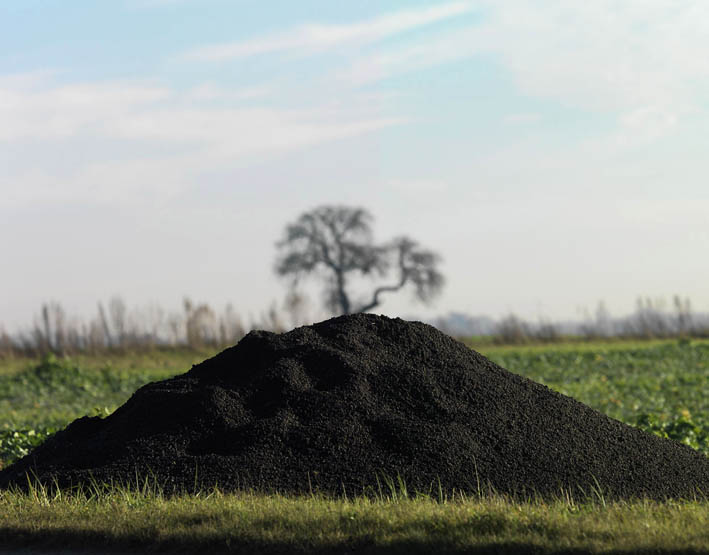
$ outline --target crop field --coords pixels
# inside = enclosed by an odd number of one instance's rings
[[[362,552],[455,552],[504,548],[507,552],[554,551],[563,548],[583,551],[681,549],[693,552],[709,552],[709,503],[705,500],[677,503],[606,503],[601,492],[594,502],[577,503],[568,497],[553,503],[530,499],[526,504],[498,497],[442,499],[411,496],[404,484],[392,484],[378,500],[351,499],[293,498],[252,494],[229,495],[214,491],[198,496],[171,498],[162,496],[157,485],[137,484],[135,489],[106,489],[98,483],[84,491],[69,495],[36,488],[29,493],[0,492],[0,545],[171,549],[175,548],[257,552],[287,551],[336,552],[344,548]],[[666,340],[649,342],[587,342],[518,347],[478,346],[478,350],[504,367],[575,398],[618,420],[685,443],[709,456],[709,340]],[[0,465],[7,465],[79,416],[108,414],[125,401],[140,385],[187,371],[190,366],[214,354],[208,351],[158,351],[91,357],[0,360]]]
[[[556,346],[531,347],[526,349],[512,348],[485,349],[484,354],[502,366],[574,398],[611,417],[653,433],[680,441],[709,455],[709,342],[680,340],[639,343],[624,342],[612,343],[585,343]]]

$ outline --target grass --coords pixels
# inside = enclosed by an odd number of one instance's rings
[[[113,410],[125,402],[136,389],[149,382],[164,379],[186,371],[193,365],[214,353],[180,351],[166,352],[130,354],[115,354],[109,357],[92,357],[82,356],[70,359],[60,359],[51,355],[41,360],[25,359],[0,360],[0,429],[12,429],[32,427],[62,427],[78,417],[94,413],[98,414]]]
[[[107,415],[125,402],[136,389],[149,382],[164,379],[185,371],[214,353],[181,350],[140,353],[116,353],[103,357],[80,356],[70,359],[59,359],[51,355],[43,359],[12,359],[0,360],[0,468],[22,456],[53,433],[75,419],[87,415]]]
[[[199,550],[256,553],[339,553],[344,552],[395,553],[529,552],[556,553],[563,551],[588,552],[709,553],[709,501],[656,503],[647,501],[609,503],[600,496],[595,502],[577,503],[567,497],[549,503],[533,499],[523,503],[493,495],[473,498],[440,499],[408,496],[401,484],[378,498],[329,499],[317,496],[291,497],[251,493],[225,494],[215,491],[195,496],[163,496],[157,488],[94,487],[67,495],[36,487],[28,493],[0,491],[0,545],[45,548],[141,549],[192,552]],[[709,454],[709,341],[666,341],[646,342],[607,342],[511,347],[480,345],[479,351],[505,367],[573,397],[617,419],[684,442]],[[73,419],[86,414],[106,414],[121,404],[142,384],[184,372],[213,352],[159,351],[150,353],[40,360],[0,360],[0,462],[11,462]]]
[[[224,494],[217,491],[195,496],[164,497],[152,487],[146,490],[117,488],[99,493],[90,490],[66,495],[37,488],[28,493],[0,492],[0,545],[100,549],[266,553],[470,553],[494,551],[512,553],[555,553],[568,550],[579,552],[706,552],[709,545],[709,504],[696,502],[658,503],[643,501],[628,503],[586,502],[578,505],[568,498],[546,503],[536,500],[520,503],[501,497],[438,499],[389,494],[378,499],[334,499],[317,496],[291,497],[250,493]]]

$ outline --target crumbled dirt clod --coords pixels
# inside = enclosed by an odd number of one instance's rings
[[[23,459],[0,472],[0,487],[25,484],[28,471],[44,482],[68,486],[94,481],[130,484],[149,476],[171,492],[215,485],[226,491],[244,488],[295,493],[376,494],[389,478],[403,477],[409,491],[437,492],[494,490],[515,495],[559,496],[561,492],[622,498],[645,497],[657,499],[691,497],[699,490],[709,493],[709,458],[684,445],[656,437],[611,419],[581,403],[502,368],[429,325],[366,314],[339,317],[281,334],[253,331],[239,343],[177,377],[144,386],[108,418],[80,418]]]

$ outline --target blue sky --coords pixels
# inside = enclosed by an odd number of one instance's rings
[[[0,319],[10,328],[29,323],[43,300],[58,300],[73,314],[89,315],[99,300],[119,293],[131,304],[177,307],[185,294],[219,307],[229,302],[247,315],[283,299],[287,287],[272,275],[275,245],[286,223],[305,210],[327,203],[365,206],[372,212],[379,240],[405,233],[442,254],[448,286],[433,306],[414,305],[408,292],[391,296],[381,309],[385,314],[429,316],[453,310],[497,316],[513,311],[529,318],[568,318],[603,299],[616,315],[631,310],[636,296],[690,296],[698,310],[709,310],[709,240],[706,139],[709,72],[709,3],[685,0],[572,1],[532,0],[285,2],[206,0],[118,0],[114,2],[5,0],[0,7],[0,231],[4,240]]]

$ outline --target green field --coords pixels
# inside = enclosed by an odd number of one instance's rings
[[[681,441],[709,455],[709,341],[675,341],[646,342],[574,343],[557,346],[540,346],[523,349],[510,347],[484,350],[484,354],[502,366],[582,402],[611,417],[654,433]]]
[[[503,499],[410,499],[401,491],[392,491],[380,500],[337,500],[209,493],[202,496],[166,499],[157,491],[88,491],[70,496],[35,490],[32,495],[0,492],[0,545],[111,546],[124,549],[133,547],[240,550],[247,552],[296,551],[336,552],[349,546],[363,552],[430,551],[460,552],[466,549],[498,549],[521,552],[534,548],[546,553],[562,548],[590,551],[653,549],[709,552],[709,502],[608,504],[601,498],[580,505],[565,498],[555,503],[530,502],[523,504]],[[480,346],[478,350],[502,366],[571,396],[619,420],[683,442],[709,455],[709,341],[572,343],[519,347]],[[139,385],[183,372],[214,352],[156,351],[151,353],[38,360],[16,359],[0,360],[0,463],[9,464],[54,431],[81,415],[105,415],[124,402]]]

